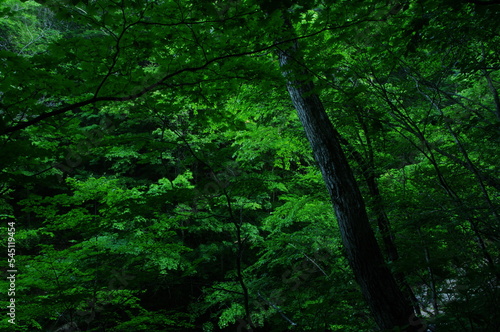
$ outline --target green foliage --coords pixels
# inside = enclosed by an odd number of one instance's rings
[[[443,331],[497,331],[500,234],[500,182],[498,175],[499,109],[498,6],[469,2],[410,1],[405,3],[368,1],[310,1],[292,6],[288,2],[222,1],[7,1],[0,3],[0,166],[0,215],[2,234],[7,234],[8,222],[16,222],[16,326],[2,320],[1,331],[58,331],[61,327],[91,331],[229,331],[249,329],[271,331],[375,331],[375,326],[345,258],[330,200],[299,120],[289,100],[274,50],[282,47],[284,6],[299,37],[305,60],[301,67],[311,76],[340,136],[364,198],[376,234],[383,248],[387,236],[379,221],[386,215],[400,259],[386,262],[395,273],[403,273],[418,299],[424,320]],[[1,279],[0,288],[9,289],[9,280]],[[7,270],[7,259],[2,259],[2,269]]]
[[[45,51],[49,43],[60,38],[65,27],[54,15],[51,11],[33,1],[21,2],[14,0],[5,0],[0,7],[0,35],[2,39],[1,49],[23,55],[33,55]]]

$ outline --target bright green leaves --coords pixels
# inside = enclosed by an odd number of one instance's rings
[[[330,201],[279,71],[272,46],[279,38],[284,21],[279,10],[266,16],[254,1],[124,1],[45,1],[58,15],[33,2],[8,1],[0,6],[0,36],[5,38],[0,51],[1,130],[65,107],[69,110],[5,137],[2,143],[1,202],[3,219],[16,219],[24,226],[15,234],[24,256],[19,256],[24,272],[19,280],[20,330],[54,330],[72,319],[81,330],[140,331],[245,329],[245,300],[256,326],[285,331],[292,320],[300,330],[368,331],[373,328],[342,253]],[[496,265],[498,224],[492,211],[498,211],[497,149],[498,130],[494,92],[498,82],[495,10],[478,5],[424,2],[412,3],[329,1],[319,4],[310,1],[292,6],[292,23],[300,37],[305,57],[304,70],[312,75],[333,122],[344,139],[344,147],[363,190],[375,225],[378,207],[390,218],[401,259],[390,267],[410,274],[411,285],[435,282],[442,295],[452,279],[462,282],[453,302],[446,302],[446,321],[468,324],[460,315],[487,321],[493,310],[480,303],[494,303],[493,295],[487,294],[494,270],[488,266],[488,252]],[[379,184],[382,201],[377,203],[365,181],[370,175]],[[78,108],[70,104],[95,97],[105,98]],[[430,300],[429,286],[418,286],[419,297]],[[249,291],[246,299],[242,285]]]
[[[223,310],[219,318],[219,326],[220,328],[224,328],[228,326],[236,324],[238,319],[244,315],[244,309],[242,305],[237,303],[232,303],[229,308]]]
[[[174,195],[172,191],[181,190],[190,186],[190,175],[179,175],[173,182],[163,179],[149,188],[136,187],[128,189],[118,179],[100,178],[89,178],[85,180],[67,179],[72,195],[62,194],[44,198],[32,196],[25,201],[25,211],[33,214],[35,218],[44,220],[45,226],[29,232],[20,232],[20,243],[40,241],[56,234],[58,241],[58,246],[39,244],[39,255],[35,260],[21,255],[19,265],[27,272],[26,277],[19,280],[19,288],[32,293],[42,291],[50,295],[36,295],[31,301],[35,307],[28,305],[24,309],[40,323],[47,318],[56,320],[58,315],[48,314],[46,310],[61,312],[72,310],[81,314],[78,320],[93,325],[96,316],[91,313],[97,311],[114,319],[108,308],[130,311],[130,319],[138,314],[147,316],[148,312],[139,305],[138,297],[140,292],[134,289],[134,280],[143,276],[146,270],[164,274],[187,267],[190,263],[183,261],[182,254],[188,250],[180,241],[175,230],[179,228],[175,217],[157,214],[144,206],[162,208]],[[20,324],[27,324],[25,316],[20,316]],[[163,204],[157,200],[160,196],[164,199]]]
[[[33,1],[25,2],[21,2],[14,0],[8,0],[3,2],[0,8],[0,35],[3,40],[1,48],[21,55],[31,55],[45,51],[47,44],[51,41],[59,39],[61,35],[61,25],[51,12]]]
[[[298,197],[283,195],[280,198],[286,203],[273,211],[272,216],[266,218],[263,229],[278,233],[282,233],[288,227],[292,226],[296,223],[303,223],[304,226],[310,223],[318,223],[318,222],[330,224],[334,221],[333,212],[329,205],[322,202],[314,201],[310,196]]]

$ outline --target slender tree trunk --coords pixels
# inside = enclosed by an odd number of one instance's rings
[[[366,183],[371,199],[371,206],[376,216],[378,228],[381,234],[387,259],[392,262],[396,262],[400,257],[396,246],[394,236],[392,233],[389,219],[385,211],[383,199],[379,189],[374,170],[375,168],[371,155],[368,162],[344,137],[339,135],[340,141],[351,155],[359,166]],[[395,279],[401,287],[403,292],[408,298],[413,305],[415,311],[419,316],[421,313],[419,302],[411,287],[406,280],[405,274],[401,272],[394,274]],[[364,130],[366,134],[368,138],[368,132]],[[367,143],[371,146],[371,141]],[[372,151],[371,147],[369,147],[369,151]]]
[[[313,82],[303,79],[309,76],[304,70],[299,70],[298,63],[302,63],[297,42],[284,49],[279,51],[279,64],[286,79],[289,94],[301,121],[328,190],[334,207],[344,246],[349,262],[363,294],[379,327],[388,330],[398,326],[409,331],[422,331],[417,322],[413,321],[414,313],[411,305],[398,287],[394,277],[386,266],[380,249],[370,225],[361,193],[340,144],[340,137],[330,121],[318,96],[314,91]]]
[[[430,287],[432,300],[432,304],[434,311],[434,316],[437,316],[439,314],[438,295],[436,285],[435,274],[432,267],[431,262],[430,264],[431,259],[429,250],[426,244],[424,242],[423,249],[424,247],[425,260],[427,264],[428,267],[427,267],[429,275],[430,283]],[[423,239],[425,237],[424,236],[421,231],[420,226],[418,229],[419,238]]]

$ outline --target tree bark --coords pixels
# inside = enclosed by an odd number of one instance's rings
[[[343,137],[339,134],[340,143],[346,148],[348,153],[352,156],[360,168],[368,189],[371,200],[371,207],[376,217],[379,232],[380,232],[384,245],[386,257],[390,262],[397,262],[400,257],[395,242],[394,236],[391,230],[389,219],[385,211],[383,199],[378,186],[371,153],[369,158],[365,158]],[[411,287],[406,280],[405,274],[401,272],[394,274],[395,279],[402,290],[412,304],[417,315],[421,314],[419,303]],[[364,129],[365,133],[368,138],[368,132]],[[367,144],[371,145],[370,140]],[[370,145],[369,151],[372,150]]]
[[[423,331],[419,322],[413,320],[414,316],[412,307],[397,285],[393,276],[385,264],[382,254],[370,225],[363,199],[345,155],[341,147],[339,134],[333,126],[328,117],[319,96],[315,93],[312,81],[304,79],[310,76],[305,70],[299,69],[302,58],[299,52],[298,42],[295,42],[279,52],[279,63],[287,83],[287,88],[291,99],[301,121],[331,198],[340,230],[343,243],[348,260],[363,294],[379,327],[384,330],[392,329],[397,326],[407,331]]]

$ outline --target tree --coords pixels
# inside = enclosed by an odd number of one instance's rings
[[[444,331],[498,330],[499,209],[498,148],[498,10],[495,4],[471,2],[398,1],[309,1],[293,4],[288,1],[66,1],[22,2],[11,0],[0,6],[1,61],[0,66],[1,219],[16,225],[16,261],[20,271],[16,296],[18,331],[73,329],[89,330],[184,331],[284,330],[323,331],[373,331],[378,327],[423,331],[426,325],[413,316],[410,301],[398,291],[404,274],[426,321]],[[376,242],[386,245],[385,259]],[[0,328],[12,329],[6,321]]]
[[[303,62],[298,43],[295,42],[279,51],[279,57],[280,65],[287,80],[287,86],[290,96],[299,116],[328,190],[333,204],[348,259],[365,298],[380,328],[389,330],[395,327],[399,327],[409,331],[417,331],[420,327],[415,326],[413,319],[414,315],[413,310],[407,299],[399,289],[390,271],[385,265],[384,260],[368,219],[363,198],[355,180],[348,162],[342,149],[339,135],[332,125],[317,94],[315,93],[313,84],[305,71],[298,69]],[[289,19],[285,18],[285,24],[288,29],[292,29]],[[411,326],[407,328],[410,322]]]

